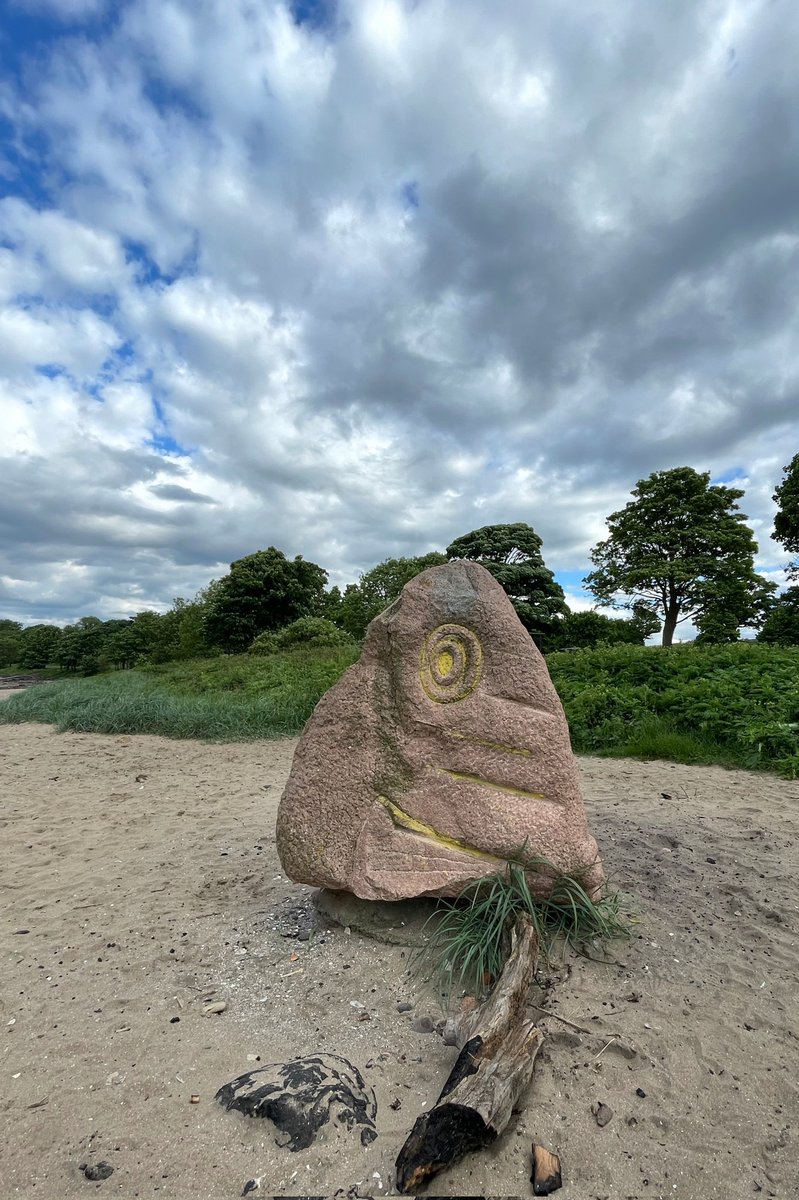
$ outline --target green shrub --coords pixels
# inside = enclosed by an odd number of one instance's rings
[[[353,641],[347,633],[328,619],[320,617],[303,617],[276,631],[267,631],[259,635],[250,646],[248,653],[258,655],[270,655],[278,651],[302,646],[315,648],[345,646],[351,646]]]
[[[264,631],[253,641],[248,650],[248,654],[252,655],[261,656],[270,655],[276,652],[279,648],[276,641],[276,636],[274,632],[268,631]]]
[[[799,778],[799,647],[737,642],[730,645],[688,645],[669,648],[621,646],[553,653],[547,657],[548,667],[569,719],[573,746],[577,752],[772,769],[789,778]],[[259,653],[188,660],[23,691],[0,705],[0,724],[28,720],[52,722],[62,728],[232,740],[298,732],[322,695],[358,657],[359,647],[333,625],[337,645],[321,645],[300,641],[290,648]],[[298,636],[290,625],[276,635]],[[294,623],[307,633],[309,622]]]
[[[791,778],[799,774],[799,648],[741,642],[727,645],[690,644],[668,648],[623,646],[553,653],[546,660],[569,721],[573,745],[578,752],[626,756],[657,757],[686,762],[715,762],[723,765],[772,768]]]

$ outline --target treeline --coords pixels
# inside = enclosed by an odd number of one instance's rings
[[[204,631],[206,600],[202,592],[194,602],[177,597],[167,614],[143,611],[128,619],[104,621],[94,616],[81,617],[75,624],[63,628],[50,624],[41,623],[23,628],[19,622],[0,620],[0,668],[14,666],[24,670],[38,670],[54,667],[64,671],[92,674],[112,668],[128,668],[143,662],[161,663],[203,656],[212,652]]]
[[[57,668],[87,674],[107,669],[241,652],[266,653],[293,643],[336,645],[342,639],[361,640],[370,621],[399,595],[405,584],[422,570],[458,557],[480,562],[502,584],[523,623],[544,652],[618,644],[640,645],[662,626],[662,644],[670,646],[679,623],[692,620],[702,642],[736,642],[741,627],[758,630],[758,641],[799,645],[799,586],[776,597],[776,585],[754,572],[756,541],[738,505],[742,490],[711,483],[709,474],[682,467],[655,473],[638,482],[626,507],[607,518],[608,537],[590,551],[594,568],[584,581],[598,602],[627,610],[629,616],[615,620],[597,612],[571,613],[559,584],[543,560],[541,537],[526,523],[486,526],[455,539],[445,550],[416,557],[386,559],[344,589],[327,589],[328,571],[300,556],[290,559],[274,546],[232,562],[229,574],[212,582],[191,601],[177,597],[168,613],[144,611],[127,620],[104,621],[89,615],[64,628],[42,623],[25,628],[11,620],[0,620],[0,668],[16,664],[23,669]],[[799,453],[788,464],[773,497],[779,506],[773,534],[790,554],[799,554]],[[799,561],[789,565],[789,577],[799,578]]]
[[[611,643],[640,644],[653,629],[652,617],[614,620],[598,613],[570,613],[562,590],[540,557],[540,539],[528,525],[493,526],[458,539],[443,553],[388,559],[363,574],[355,585],[327,589],[327,571],[297,555],[293,560],[273,546],[233,562],[229,574],[212,582],[191,601],[178,597],[168,612],[143,611],[128,619],[104,621],[89,615],[62,629],[49,623],[24,627],[13,621],[0,621],[0,667],[14,665],[24,669],[54,668],[90,675],[104,670],[247,652],[263,654],[300,644],[310,646],[342,644],[361,640],[371,620],[398,597],[406,583],[423,570],[456,557],[479,557],[504,585],[521,618],[543,649]]]

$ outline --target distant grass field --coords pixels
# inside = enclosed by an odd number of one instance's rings
[[[172,664],[146,670],[118,671],[90,678],[63,680],[30,688],[0,704],[0,723],[42,722],[55,724],[61,731],[146,734],[217,741],[235,741],[289,735],[299,732],[321,696],[357,657],[358,649],[348,647],[308,651],[300,649],[259,658],[242,655]]]
[[[575,750],[581,753],[776,770],[787,778],[799,778],[799,648],[740,643],[727,646],[678,646],[667,649],[622,646],[553,653],[547,659],[551,676],[565,706]],[[319,699],[357,657],[358,648],[294,649],[266,656],[227,656],[37,685],[0,703],[0,723],[31,721],[52,723],[62,730],[160,734],[167,737],[228,741],[298,734]]]

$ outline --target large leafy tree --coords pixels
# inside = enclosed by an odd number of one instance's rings
[[[336,624],[340,624],[339,620],[343,598],[340,590],[338,586],[334,586],[323,593],[318,608],[317,615],[326,619]]]
[[[773,498],[779,507],[774,523],[774,538],[782,544],[789,553],[799,556],[799,454],[798,452],[784,468],[784,478],[775,491]],[[799,560],[790,563],[789,575],[794,578],[799,578]]]
[[[58,627],[42,623],[27,627],[23,630],[21,651],[19,662],[22,667],[28,669],[40,669],[45,668],[55,661],[56,652],[62,637],[62,630]]]
[[[431,552],[427,555],[386,559],[362,575],[357,584],[347,586],[336,615],[331,617],[353,637],[362,638],[371,620],[398,598],[406,583],[428,568],[446,563],[447,557],[439,552]]]
[[[110,651],[115,639],[124,636],[131,626],[130,620],[114,619],[105,622],[94,616],[83,616],[74,625],[65,627],[53,657],[53,662],[65,670],[93,674],[112,665],[130,665],[130,662],[118,663]]]
[[[615,645],[626,644],[642,646],[646,638],[659,629],[661,623],[652,617],[651,612],[642,610],[629,619],[612,618],[596,611],[569,613],[560,623],[556,633],[549,641],[548,650],[588,648],[603,645]]]
[[[341,599],[335,616],[331,618],[351,636],[356,639],[362,638],[370,622],[376,614],[369,606],[358,584],[348,584]]]
[[[209,597],[213,589],[213,584],[197,594],[193,601],[177,596],[173,601],[172,608],[158,618],[158,625],[153,637],[148,639],[147,657],[154,662],[190,659],[209,655],[213,651],[206,637],[205,619],[209,610]],[[139,614],[136,619],[137,623],[146,616],[152,614]]]
[[[737,636],[738,625],[757,624],[775,587],[753,571],[757,543],[737,503],[744,492],[724,485],[711,485],[709,472],[700,473],[688,466],[655,472],[635,486],[632,501],[607,519],[609,537],[592,549],[591,557],[596,569],[586,577],[585,583],[601,603],[631,607],[636,603],[647,605],[663,622],[662,645],[671,646],[677,625],[692,618],[705,633],[706,640],[726,640]]]
[[[245,651],[262,631],[280,628],[302,616],[315,614],[322,602],[327,573],[323,568],[298,556],[291,560],[274,546],[232,562],[230,573],[214,583],[207,591],[208,606],[205,618],[205,631],[210,642],[224,651],[235,653]]]
[[[150,610],[143,610],[127,620],[116,624],[116,628],[110,628],[102,646],[102,657],[108,664],[121,669],[128,669],[142,662],[162,662],[167,658],[158,656],[158,649],[165,644],[168,621],[168,614],[162,615]],[[178,654],[170,654],[166,657],[178,657]]]
[[[542,541],[533,528],[525,523],[515,523],[485,526],[455,539],[446,549],[448,559],[464,558],[477,561],[491,573],[503,587],[511,600],[520,619],[542,649],[547,649],[554,638],[561,622],[569,612],[563,591],[545,564],[541,553]]]
[[[54,664],[67,671],[85,670],[88,663],[90,670],[96,662],[102,634],[102,621],[93,615],[80,618],[74,625],[65,626],[53,656]]]
[[[364,574],[360,579],[359,586],[366,603],[381,611],[394,601],[400,594],[406,583],[426,569],[446,563],[447,556],[439,552],[432,552],[422,556],[393,558],[386,559]]]
[[[756,575],[739,581],[737,587],[734,580],[728,580],[715,600],[711,600],[695,620],[699,632],[696,641],[704,643],[725,643],[739,640],[739,627],[760,628],[773,608],[776,584]]]
[[[799,645],[799,585],[789,588],[778,597],[758,634],[757,641],[788,645]]]
[[[9,619],[0,619],[0,667],[6,667],[18,662],[21,653],[23,628],[20,622]]]

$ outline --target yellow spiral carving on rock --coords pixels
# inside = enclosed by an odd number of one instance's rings
[[[420,680],[426,695],[435,703],[451,703],[460,701],[471,695],[479,685],[482,673],[483,651],[479,638],[474,631],[457,624],[444,624],[431,631],[425,639],[420,658]]]

